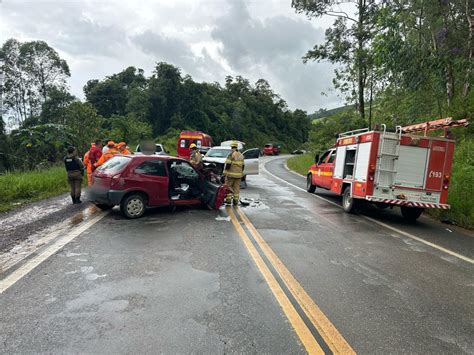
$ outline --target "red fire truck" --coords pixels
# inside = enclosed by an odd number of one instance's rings
[[[190,156],[190,150],[189,146],[194,143],[203,154],[204,154],[212,147],[213,143],[212,137],[209,135],[199,131],[182,131],[178,139],[177,146],[177,156],[185,159],[189,160]]]
[[[360,129],[339,134],[335,146],[316,158],[307,175],[307,191],[313,193],[317,187],[329,190],[344,197],[342,203],[344,211],[351,213],[355,211],[358,205],[364,201],[375,203],[380,207],[399,206],[404,217],[409,220],[416,220],[426,208],[450,209],[447,200],[455,142],[450,136],[449,127],[468,126],[467,120],[455,120],[447,118],[403,127],[397,126],[395,132],[388,132],[385,125],[376,130]],[[445,129],[444,137],[426,136],[427,131]],[[418,132],[424,132],[424,135],[414,135]]]

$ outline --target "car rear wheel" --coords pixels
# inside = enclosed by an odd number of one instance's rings
[[[133,194],[126,197],[121,203],[120,207],[122,212],[125,217],[132,219],[141,217],[144,214],[146,205],[145,199],[142,195],[138,194]]]
[[[407,220],[410,221],[416,221],[421,215],[424,209],[422,208],[410,207],[402,206],[401,209],[402,216]]]
[[[313,175],[309,174],[307,176],[307,191],[310,193],[314,193],[316,189],[316,185],[313,185],[312,182],[312,176]]]
[[[97,204],[99,203],[95,204],[96,207],[104,211],[106,211],[111,209],[115,206],[104,204]]]
[[[352,197],[351,194],[351,187],[347,186],[344,191],[343,194],[342,202],[343,210],[347,213],[355,213],[356,211],[357,200]]]

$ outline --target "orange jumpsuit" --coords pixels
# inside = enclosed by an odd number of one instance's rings
[[[115,155],[120,154],[116,148],[111,148],[106,152],[104,153],[95,165],[96,169],[97,168],[103,164]]]
[[[84,156],[83,163],[86,168],[87,173],[88,185],[90,186],[92,182],[92,165],[89,158],[89,151],[87,151]]]

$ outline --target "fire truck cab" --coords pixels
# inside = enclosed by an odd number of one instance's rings
[[[318,188],[327,189],[343,197],[342,203],[344,211],[351,213],[364,201],[375,203],[380,207],[399,206],[404,217],[409,220],[416,220],[426,208],[450,209],[447,200],[455,142],[446,132],[444,137],[426,136],[427,131],[439,129],[447,129],[454,126],[468,126],[467,120],[455,121],[449,118],[405,127],[398,126],[394,132],[389,132],[384,124],[377,130],[361,129],[339,134],[335,146],[316,158],[307,175],[307,191],[312,193]],[[424,130],[425,136],[412,134]]]

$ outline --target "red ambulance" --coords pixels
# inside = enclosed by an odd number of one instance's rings
[[[354,212],[358,204],[368,200],[380,207],[399,206],[404,217],[409,220],[416,220],[426,208],[450,209],[447,200],[455,142],[450,136],[449,127],[468,126],[467,120],[454,120],[447,118],[404,127],[398,126],[395,132],[389,132],[384,124],[377,130],[360,129],[339,134],[335,146],[316,158],[307,175],[307,191],[313,193],[318,186],[343,196],[343,209],[347,212]],[[445,129],[444,137],[427,136],[427,131]],[[413,133],[425,132],[422,136]]]

